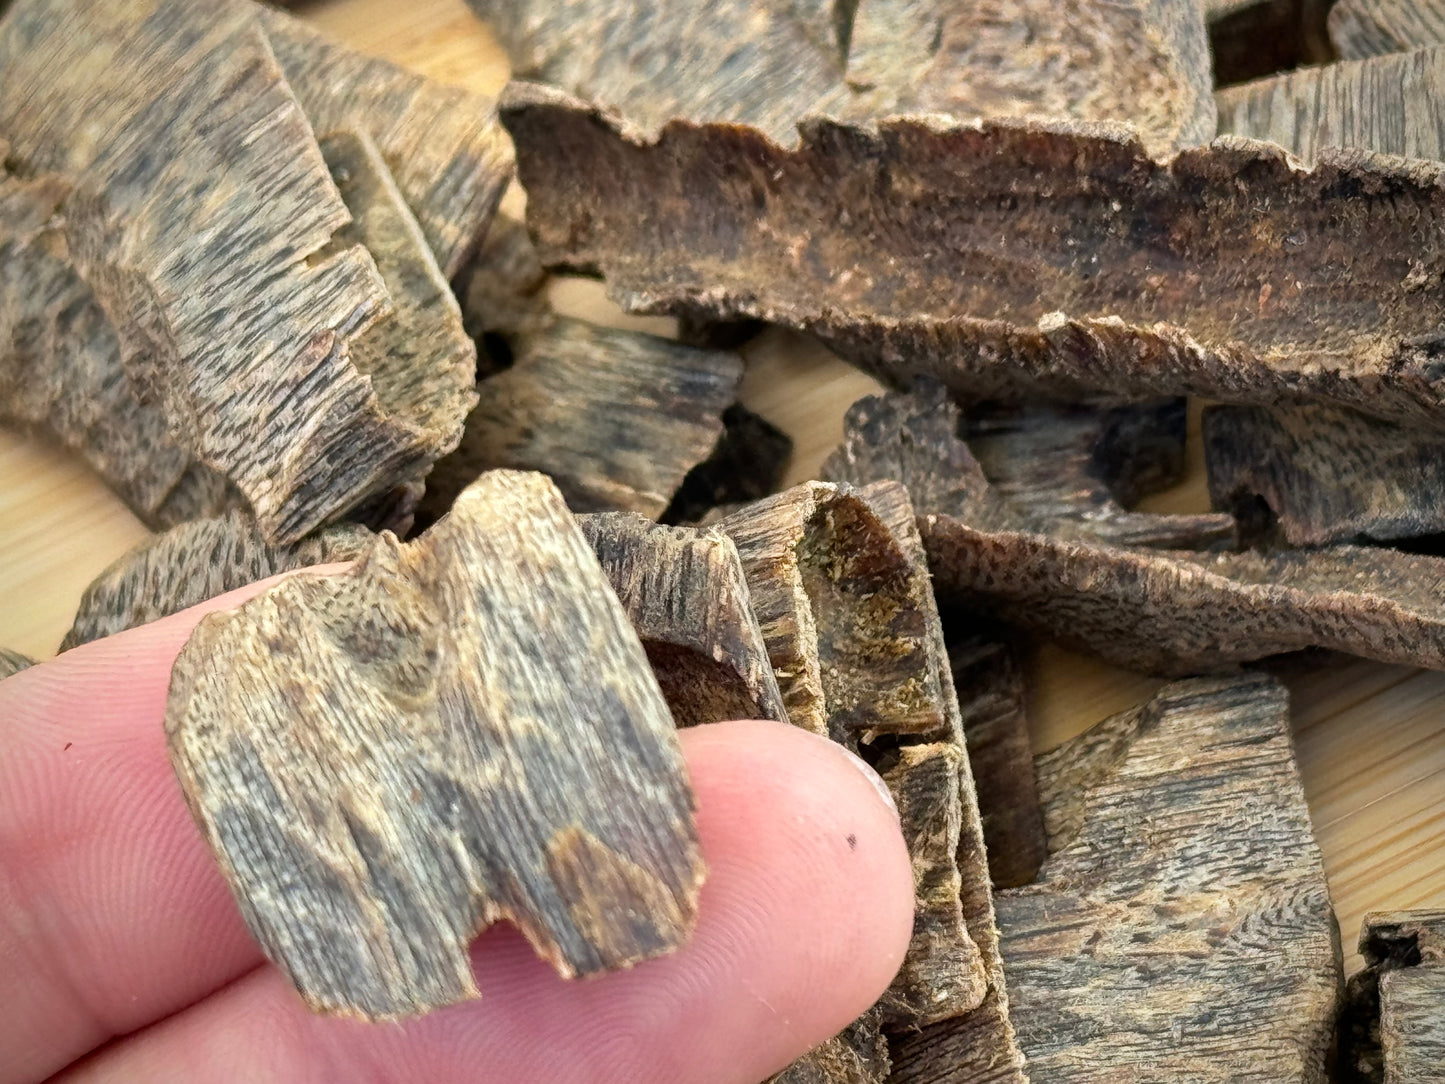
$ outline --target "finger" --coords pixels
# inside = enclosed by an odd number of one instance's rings
[[[240,924],[234,903],[186,809],[165,753],[163,718],[171,665],[198,620],[209,611],[237,605],[275,580],[248,586],[169,618],[81,647],[0,682],[0,1006],[0,1082],[41,1078],[105,1041],[175,1012],[259,964],[261,954]]]
[[[365,1024],[313,1016],[272,967],[260,969],[196,1006],[102,1052],[64,1078],[69,1081],[298,1080],[448,1081],[754,1084],[846,1025],[881,993],[901,962],[912,926],[912,877],[896,817],[880,790],[836,745],[780,723],[750,722],[696,728],[681,734],[698,801],[698,825],[709,873],[693,938],[680,951],[624,972],[585,981],[561,981],[510,928],[484,935],[473,951],[482,999],[402,1025]]]

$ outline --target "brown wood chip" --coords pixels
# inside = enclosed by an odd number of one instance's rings
[[[1352,59],[1406,51],[1422,46],[1445,43],[1445,4],[1438,0],[1338,0],[1329,11],[1328,26],[1331,39],[1341,58]]]
[[[35,660],[18,652],[4,648],[0,648],[0,680],[35,665]]]
[[[633,513],[608,513],[578,517],[578,525],[598,556],[604,572],[642,642],[678,727],[737,719],[762,718],[789,721],[750,600],[742,565],[732,540],[720,531],[661,526]]]
[[[1350,411],[1320,406],[1266,408],[1213,406],[1204,412],[1203,427],[1210,496],[1215,507],[1229,509],[1254,533],[1268,535],[1277,527],[1291,546],[1312,546],[1358,539],[1392,539],[1445,532],[1445,441]]]
[[[1133,122],[1157,152],[1208,140],[1214,133],[1211,69],[1203,15],[1198,5],[1164,0],[1126,0],[1104,5],[1086,0],[999,0],[961,5],[935,0],[896,0],[828,5],[729,0],[702,5],[660,2],[641,4],[604,0],[469,0],[504,41],[516,73],[621,109],[631,122],[655,132],[674,118],[749,124],[783,144],[793,142],[799,118],[821,114],[854,121],[903,113],[945,113],[960,116],[1048,116]]]
[[[1149,1080],[1230,1081],[1254,1079],[1324,1082],[1342,976],[1337,928],[1291,745],[1286,690],[1270,677],[1248,675],[1168,685],[1145,706],[1112,718],[1039,760],[1052,851],[1037,884],[997,895],[1013,1018],[1033,1079],[1051,1082]]]
[[[512,176],[511,144],[497,122],[493,100],[428,78],[381,59],[365,56],[320,35],[296,19],[278,12],[261,10],[259,17],[277,60],[311,125],[319,133],[345,130],[365,133],[375,142],[447,279],[457,275],[476,249]]]
[[[1434,360],[1445,310],[1445,206],[1445,167],[1342,151],[1301,172],[1276,147],[1228,138],[1160,163],[1111,128],[1020,122],[949,124],[936,118],[887,120],[868,128],[813,122],[797,149],[785,150],[737,126],[677,124],[648,140],[594,107],[545,88],[515,83],[503,94],[503,121],[513,134],[542,261],[601,271],[624,308],[711,318],[755,317],[814,332],[845,357],[894,383],[932,374],[968,398],[1099,394],[1132,398],[1189,393],[1225,401],[1266,403],[1298,396],[1357,407],[1380,417],[1439,424],[1443,403]]]
[[[1445,967],[1445,911],[1371,912],[1362,923],[1358,945],[1366,966],[1349,979],[1340,1024],[1340,1079],[1354,1084],[1426,1084],[1445,1080]]]
[[[770,1078],[767,1084],[881,1084],[889,1079],[890,1062],[887,1039],[882,1032],[880,1023],[881,1011],[875,1006],[841,1033],[795,1061],[786,1069]]]
[[[358,525],[328,528],[297,543],[281,545],[268,544],[251,516],[234,510],[219,517],[198,519],[178,526],[137,546],[104,570],[84,591],[74,622],[60,645],[61,651],[173,614],[223,593],[285,571],[328,562],[353,560],[372,546],[372,533]]]
[[[205,617],[175,664],[167,713],[167,734],[177,775],[257,940],[317,1011],[375,1018],[404,1017],[477,995],[466,946],[481,927],[509,918],[565,977],[620,967],[679,947],[692,930],[703,869],[693,821],[693,803],[670,715],[636,637],[555,487],[538,475],[495,471],[465,491],[449,517],[410,545],[384,534],[347,574],[293,576],[235,610]]]
[[[461,412],[430,428],[440,410],[416,393],[388,401],[389,379],[376,383],[350,354],[353,342],[389,313],[392,301],[370,254],[361,245],[335,246],[335,235],[349,220],[306,119],[271,50],[254,6],[223,0],[99,0],[21,0],[11,5],[0,33],[0,129],[11,142],[12,158],[32,174],[58,173],[75,185],[62,221],[69,257],[111,320],[126,374],[140,396],[161,402],[172,439],[191,457],[226,477],[249,502],[269,539],[290,542],[364,500],[421,472],[458,440],[466,403],[433,371],[424,381]]]

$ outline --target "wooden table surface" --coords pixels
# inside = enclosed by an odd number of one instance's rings
[[[1445,675],[1350,660],[1278,666],[1292,691],[1299,759],[1351,970],[1359,964],[1353,950],[1362,915],[1372,909],[1445,906]],[[52,655],[86,583],[146,533],[90,472],[61,450],[0,429],[0,644],[40,657]],[[495,94],[507,78],[506,58],[484,26],[457,0],[326,0],[302,8],[303,18],[357,47],[484,93]],[[842,413],[853,400],[875,388],[873,383],[801,337],[773,331],[749,346],[743,400],[791,434],[798,448],[788,481],[809,478],[840,435]],[[1037,748],[1047,748],[1146,697],[1159,683],[1045,646],[1030,663],[1030,706]],[[627,320],[608,304],[594,283],[562,282],[553,291],[559,307],[576,315],[666,330],[668,322]],[[1194,440],[1190,478],[1178,489],[1151,499],[1145,507],[1157,511],[1203,511],[1207,503]],[[520,209],[520,195],[512,192],[507,206]]]

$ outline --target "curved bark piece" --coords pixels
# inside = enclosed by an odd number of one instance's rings
[[[1445,46],[1297,70],[1245,85],[1227,88],[1218,93],[1220,131],[1279,143],[1305,162],[1316,162],[1327,148],[1351,148],[1436,161],[1445,159],[1445,110],[1438,105],[1445,93]]]
[[[578,516],[578,524],[594,551],[643,645],[678,727],[748,718],[767,718],[787,722],[788,717],[750,599],[741,563],[732,540],[720,531],[661,526],[634,514],[610,513]]]
[[[1133,670],[1178,677],[1309,647],[1319,647],[1386,662],[1445,669],[1445,560],[1381,549],[1344,546],[1261,555],[1254,553],[1205,554],[1180,551],[1133,550],[1016,531],[984,531],[946,515],[926,515],[919,520],[940,602],[965,607],[987,617],[1036,631]]]
[[[1331,40],[1342,59],[1355,59],[1405,51],[1428,45],[1445,43],[1445,4],[1438,0],[1338,0],[1329,11],[1328,26]]]
[[[1211,407],[1204,412],[1205,455],[1212,503],[1265,531],[1277,527],[1291,546],[1312,546],[1359,539],[1386,540],[1445,532],[1445,441],[1352,412],[1324,407],[1282,407],[1273,411],[1244,407]]]
[[[935,118],[882,120],[874,129],[820,122],[804,125],[801,146],[788,151],[739,126],[673,123],[651,140],[592,106],[544,88],[514,83],[503,95],[502,119],[515,139],[531,228],[544,263],[601,271],[624,308],[718,319],[754,317],[814,332],[844,357],[895,384],[933,374],[964,399],[1105,395],[1133,398],[1189,393],[1225,401],[1263,403],[1302,397],[1356,407],[1380,417],[1438,425],[1445,393],[1437,373],[1445,308],[1445,188],[1445,166],[1353,153],[1326,156],[1312,171],[1300,171],[1278,148],[1230,137],[1159,163],[1113,128],[1006,121],[955,125]]]
[[[0,647],[0,680],[35,665],[35,660],[18,652]]]
[[[478,384],[479,403],[467,420],[465,434],[457,450],[439,463],[428,480],[429,494],[423,505],[433,515],[443,512],[455,493],[486,469],[505,468],[540,470],[553,478],[575,512],[630,510],[654,519],[662,514],[690,470],[709,457],[722,434],[721,414],[735,399],[744,368],[737,354],[692,349],[659,337],[557,317],[539,331],[511,338],[513,366]]]
[[[907,112],[999,117],[1042,116],[1131,122],[1158,154],[1214,136],[1211,66],[1203,15],[1198,5],[1167,0],[1129,0],[1106,4],[1089,1],[992,0],[964,5],[930,0],[869,0],[828,4],[748,0],[700,5],[672,2],[620,3],[615,0],[468,0],[505,43],[515,73],[620,109],[634,124],[655,132],[675,118],[748,124],[783,145],[794,142],[798,119],[815,114],[856,121]]]
[[[380,1019],[418,1014],[477,994],[467,947],[480,928],[507,917],[564,976],[591,974],[671,951],[691,934],[703,873],[686,775],[671,719],[640,645],[554,486],[538,475],[496,471],[467,489],[448,518],[410,545],[384,534],[350,571],[336,576],[295,575],[234,610],[205,617],[176,662],[166,716],[171,756],[193,812],[233,889],[252,933],[316,1011]]]
[[[313,31],[294,17],[262,9],[257,13],[284,75],[313,128],[320,134],[343,129],[363,133],[374,141],[446,278],[455,277],[476,250],[510,181],[513,163],[510,143],[496,122],[495,103],[480,95],[426,78],[387,61],[362,55]]]
[[[1037,884],[997,895],[1004,959],[1018,1035],[1034,1079],[1063,1082],[1139,1079],[1218,1082],[1260,1078],[1324,1083],[1342,977],[1338,932],[1291,745],[1286,690],[1270,677],[1249,675],[1168,685],[1145,706],[1109,720],[1039,760],[1040,789],[1049,811],[1051,853]]]
[[[1445,1079],[1445,911],[1371,912],[1362,922],[1358,946],[1366,967],[1349,979],[1340,1023],[1341,1079],[1351,1084],[1429,1084]]]
[[[218,0],[100,0],[17,0],[0,28],[0,124],[18,161],[34,173],[57,172],[76,185],[64,217],[69,254],[117,333],[124,369],[140,397],[160,402],[175,442],[197,461],[225,476],[245,496],[270,540],[290,542],[377,493],[424,470],[460,436],[460,416],[444,431],[429,430],[410,411],[414,400],[391,404],[349,354],[354,342],[389,312],[391,301],[371,255],[359,245],[331,247],[350,217],[328,173],[310,128],[269,48],[253,6]]]
[[[1205,546],[1234,539],[1234,521],[1229,515],[1158,515],[1129,513],[1112,497],[1111,486],[1133,499],[1175,473],[1182,456],[1182,420],[1172,404],[1074,407],[1024,406],[1014,411],[994,409],[962,415],[938,383],[924,379],[910,392],[866,397],[852,405],[846,415],[844,441],[822,465],[823,478],[858,485],[889,479],[904,483],[919,514],[937,513],[952,516],[981,530],[1024,531],[1107,544],[1146,546]],[[973,457],[975,441],[987,463]]]
[[[238,510],[220,516],[189,521],[141,544],[108,567],[85,589],[74,622],[58,649],[62,651],[165,617],[234,589],[282,572],[328,562],[353,560],[372,547],[373,534],[354,524],[328,528],[297,543],[277,546],[267,543],[252,517]]]

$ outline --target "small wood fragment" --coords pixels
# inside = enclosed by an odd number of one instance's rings
[[[1366,966],[1349,979],[1340,1024],[1340,1079],[1351,1084],[1424,1084],[1445,1080],[1445,911],[1374,912],[1364,917],[1359,936],[1359,949]]]
[[[412,1015],[478,995],[466,946],[479,929],[507,917],[565,977],[597,973],[676,949],[691,932],[703,873],[686,776],[671,719],[640,644],[555,487],[538,475],[494,471],[461,494],[450,516],[410,545],[384,534],[346,574],[292,576],[236,609],[203,618],[175,665],[166,717],[171,756],[191,808],[231,883],[250,931],[315,1010],[378,1019]]]
[[[887,1039],[880,1028],[881,1011],[875,1006],[842,1032],[795,1061],[787,1068],[769,1079],[768,1084],[882,1084],[889,1079],[890,1063]]]
[[[963,6],[934,0],[882,0],[861,4],[787,4],[732,0],[699,8],[683,3],[630,4],[609,0],[470,0],[472,7],[492,25],[508,51],[514,73],[620,109],[631,123],[654,133],[674,119],[739,123],[756,127],[781,144],[793,143],[799,119],[819,114],[857,122],[906,112],[998,117],[1044,116],[1132,122],[1158,153],[1208,140],[1215,132],[1208,41],[1200,7],[1171,0],[1123,0],[1105,5],[1084,0],[997,0]]]
[[[609,513],[577,517],[579,526],[595,553],[642,643],[678,727],[746,718],[788,719],[756,617],[752,613],[747,585],[737,551],[731,539],[720,531],[661,526],[633,513]]]
[[[0,681],[34,665],[36,661],[16,651],[0,647]]]
[[[1229,137],[1159,162],[1114,128],[1033,122],[948,123],[938,118],[886,120],[867,128],[820,121],[806,124],[797,149],[777,147],[757,131],[727,125],[674,124],[650,139],[589,104],[532,85],[514,84],[503,95],[502,116],[517,145],[520,178],[528,192],[528,221],[543,263],[600,271],[624,309],[715,319],[754,317],[812,332],[847,359],[896,385],[933,374],[963,399],[1181,395],[1255,404],[1302,398],[1347,405],[1384,418],[1438,426],[1445,399],[1433,359],[1445,313],[1445,167],[1348,152],[1326,155],[1313,170],[1301,171],[1276,147]]]
[[[1341,58],[1354,59],[1407,51],[1422,46],[1445,43],[1445,4],[1438,0],[1339,0],[1331,8],[1328,19],[1329,37]]]
[[[313,128],[320,134],[341,130],[363,133],[375,142],[447,280],[458,274],[478,247],[512,175],[511,144],[496,121],[495,103],[477,94],[424,77],[382,59],[365,56],[312,30],[294,17],[264,9],[257,13],[277,60]]]
[[[1291,546],[1316,546],[1339,541],[1396,539],[1445,532],[1445,441],[1350,411],[1320,406],[1267,409],[1251,407],[1210,407],[1204,411],[1203,430],[1210,493],[1213,506],[1231,511],[1256,534],[1267,535],[1277,529]]]
[[[84,590],[75,620],[60,645],[61,652],[175,613],[219,595],[279,573],[322,563],[353,560],[372,546],[372,532],[358,526],[342,525],[324,530],[295,544],[269,545],[250,515],[234,510],[221,516],[190,521],[143,542],[110,565]]]
[[[444,511],[453,495],[483,471],[502,467],[543,471],[553,478],[575,512],[630,510],[654,519],[662,514],[689,471],[710,456],[723,431],[721,414],[736,398],[743,365],[737,354],[692,349],[658,337],[557,317],[539,331],[510,339],[514,364],[478,385],[479,403],[467,420],[465,436],[455,452],[440,462],[428,480],[429,493],[422,507],[434,516]]]
[[[997,899],[1013,1016],[1033,1079],[1054,1082],[1141,1080],[1233,1081],[1251,1079],[1324,1082],[1342,980],[1338,933],[1291,745],[1285,688],[1261,674],[1173,683],[1142,708],[1113,718],[1039,760],[1039,781],[1047,812],[1051,852],[1037,884],[1000,893]]]
[[[140,399],[160,402],[172,442],[241,491],[272,541],[289,542],[423,471],[460,437],[461,414],[433,427],[434,410],[416,393],[388,401],[389,380],[374,382],[350,355],[352,345],[390,311],[391,299],[370,253],[360,245],[332,245],[350,217],[257,17],[260,8],[230,0],[16,0],[0,26],[0,123],[16,163],[32,175],[58,174],[74,186],[62,223],[69,256],[117,335],[123,369]]]
[[[949,662],[960,706],[965,739],[977,795],[991,878],[995,889],[1020,886],[1034,881],[1047,850],[1037,791],[1022,675],[1014,648],[993,635],[972,634],[949,638]]]

